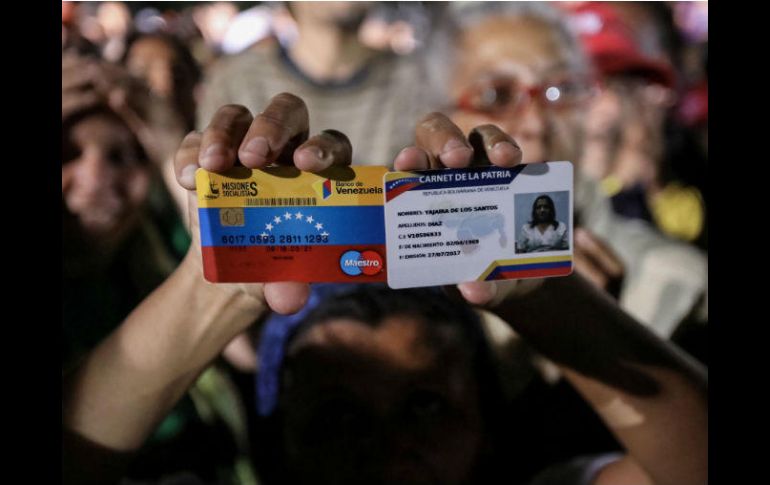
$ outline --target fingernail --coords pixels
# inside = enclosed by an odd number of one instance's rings
[[[397,170],[423,170],[429,168],[429,161],[424,151],[416,147],[411,146],[402,149],[394,159],[394,168]]]
[[[511,160],[517,158],[520,152],[520,150],[511,143],[506,141],[496,143],[492,148],[491,151],[498,160],[498,161],[507,160]]]
[[[311,146],[312,147],[307,147],[303,149],[314,155],[319,161],[324,159],[325,155],[325,154],[324,150],[319,147]]]
[[[410,147],[403,148],[397,155],[394,159],[394,160],[398,159],[402,157],[410,157],[410,153],[414,152],[418,153],[417,154],[420,158],[421,159],[425,158],[423,152],[420,150],[410,146]]]
[[[223,143],[214,143],[207,148],[200,159],[201,165],[204,165],[208,168],[213,168],[212,165],[218,165],[221,159],[224,159],[227,155],[227,151]]]
[[[396,158],[403,155],[404,153],[408,153],[409,151],[413,150],[413,147],[409,146],[411,147],[406,147],[400,150],[400,151],[396,157]]]
[[[470,161],[473,153],[472,149],[463,142],[455,138],[451,138],[444,146],[440,157],[442,162],[446,165],[452,167],[457,167]]]
[[[253,154],[257,156],[267,157],[270,149],[268,141],[263,137],[256,137],[249,141],[246,145],[243,150],[244,152]]]
[[[241,161],[249,165],[263,164],[267,159],[270,149],[268,141],[263,137],[255,137],[246,144],[241,150],[239,154]]]
[[[310,170],[314,171],[325,167],[329,163],[324,160],[325,153],[320,147],[309,146],[297,151],[295,154],[295,161],[299,162],[298,166],[303,170]]]
[[[180,183],[186,188],[191,189],[195,188],[195,175],[197,168],[195,165],[189,165],[184,167],[180,176]]]
[[[442,154],[451,152],[458,149],[462,149],[470,151],[472,149],[465,144],[465,143],[460,140],[456,138],[452,138],[447,141],[442,150]]]
[[[465,299],[470,303],[478,305],[482,305],[486,304],[495,298],[498,290],[496,282],[492,281],[490,282],[477,282],[463,283],[457,286],[458,288]]]

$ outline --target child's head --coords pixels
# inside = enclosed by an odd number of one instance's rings
[[[347,483],[465,483],[472,479],[489,448],[503,401],[495,367],[477,314],[465,304],[450,299],[440,291],[425,289],[396,291],[369,285],[321,299],[319,305],[299,319],[288,340],[280,366],[260,364],[260,373],[280,375],[272,414],[267,420],[268,437],[261,433],[260,446],[273,448],[257,459],[288,482]],[[259,401],[270,401],[263,385]],[[266,324],[286,328],[280,319]],[[262,374],[262,382],[271,378]],[[263,347],[260,358],[268,351]]]

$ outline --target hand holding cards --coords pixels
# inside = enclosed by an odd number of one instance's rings
[[[211,282],[258,282],[281,281],[325,282],[382,282],[387,280],[392,289],[476,281],[568,275],[572,270],[572,165],[568,162],[551,162],[505,168],[496,167],[388,173],[386,167],[345,167],[312,174],[285,167],[253,170],[238,167],[223,175],[199,170],[196,176],[205,277]]]

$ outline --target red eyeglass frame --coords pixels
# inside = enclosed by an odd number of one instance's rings
[[[495,110],[486,110],[477,108],[472,102],[472,98],[478,94],[478,85],[469,87],[460,94],[454,108],[458,110],[493,116],[497,114],[507,113],[522,108],[524,100],[539,100],[550,109],[561,109],[570,108],[580,104],[594,96],[602,89],[601,83],[595,77],[587,76],[578,80],[584,82],[587,88],[586,94],[578,100],[558,103],[547,100],[545,93],[550,87],[557,87],[567,81],[573,81],[575,77],[565,77],[558,80],[535,84],[524,85],[520,83],[514,89],[517,99],[508,102],[505,107]],[[491,80],[487,86],[493,87],[517,85],[515,79],[498,77]]]

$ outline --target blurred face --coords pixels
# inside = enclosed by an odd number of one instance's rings
[[[62,195],[65,211],[65,234],[69,231],[77,233],[64,235],[74,235],[103,249],[114,248],[135,225],[140,207],[146,198],[149,184],[149,170],[135,138],[125,125],[109,114],[95,114],[84,119],[73,126],[65,136],[63,143],[62,178]]]
[[[536,200],[533,210],[534,216],[536,222],[551,222],[554,218],[554,212],[551,205],[547,199],[542,198]]]
[[[586,111],[586,119],[585,123],[586,131],[583,153],[579,163],[584,173],[597,180],[604,178],[610,171],[613,158],[620,142],[622,108],[620,95],[613,90],[605,89],[594,98]]]
[[[176,79],[182,73],[175,73],[175,66],[178,61],[175,52],[171,46],[157,38],[145,38],[136,41],[131,47],[126,60],[126,66],[131,74],[146,81],[152,91],[164,98],[170,98],[174,91]]]
[[[648,170],[653,170],[664,153],[664,127],[666,114],[672,94],[669,89],[642,79],[632,77],[614,76],[604,80],[603,88],[593,99],[586,110],[585,120],[586,138],[582,158],[579,162],[583,172],[598,180],[612,174],[628,185],[648,180],[655,175],[647,174]]]
[[[190,129],[194,128],[196,99],[195,100],[196,76],[191,67],[183,60],[181,55],[167,39],[153,37],[145,37],[135,41],[131,46],[126,56],[125,65],[130,74],[145,81],[153,93],[160,98],[168,100]]]
[[[453,114],[452,120],[467,133],[476,126],[488,123],[497,125],[515,138],[522,148],[524,163],[548,160],[575,160],[579,152],[582,133],[580,114],[591,95],[590,80],[577,66],[576,60],[570,58],[570,50],[558,33],[539,21],[523,18],[494,18],[464,31],[459,41],[459,60],[454,77],[452,90],[459,107]]]
[[[474,383],[469,356],[461,344],[456,330],[438,330],[425,322],[408,317],[391,317],[374,329],[353,320],[340,319],[317,325],[298,337],[289,350],[290,364],[285,378],[281,404],[286,421],[284,443],[289,466],[303,483],[344,483],[457,484],[468,480],[481,444],[481,422],[477,389]]]
[[[105,34],[109,37],[117,37],[124,36],[128,30],[131,22],[131,15],[127,6],[121,2],[105,2],[100,5],[97,11],[97,17],[104,30]]]

